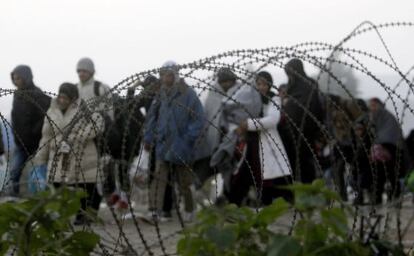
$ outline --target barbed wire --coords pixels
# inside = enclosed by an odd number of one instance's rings
[[[337,44],[322,42],[306,42],[286,47],[270,47],[262,49],[242,49],[224,52],[213,56],[178,65],[179,74],[200,99],[210,94],[221,97],[223,106],[208,119],[177,99],[170,101],[171,106],[205,123],[204,132],[212,128],[223,141],[231,140],[231,134],[213,122],[222,116],[224,104],[233,104],[246,113],[249,119],[256,119],[236,97],[239,89],[230,94],[217,89],[217,72],[223,68],[232,69],[240,85],[252,88],[254,93],[261,93],[256,87],[256,76],[259,71],[266,70],[286,71],[286,62],[294,58],[300,59],[306,66],[317,70],[316,83],[325,83],[321,77],[327,76],[326,91],[321,91],[320,84],[316,88],[311,80],[295,70],[290,70],[294,76],[304,82],[304,86],[312,88],[305,102],[288,93],[286,99],[301,111],[301,122],[296,122],[289,114],[284,104],[267,95],[263,97],[286,118],[290,134],[296,136],[291,142],[297,155],[308,152],[314,166],[304,166],[299,156],[293,161],[284,144],[260,123],[255,123],[255,127],[274,147],[273,151],[265,155],[265,142],[259,139],[260,179],[256,180],[257,169],[248,159],[243,161],[254,191],[256,201],[261,201],[264,184],[263,171],[266,167],[263,160],[268,157],[276,158],[277,165],[272,168],[281,168],[285,164],[289,170],[282,170],[285,178],[289,177],[300,182],[306,169],[314,169],[316,177],[324,177],[328,170],[338,168],[335,164],[342,162],[349,167],[346,173],[340,173],[343,179],[353,180],[366,173],[372,177],[370,196],[373,197],[383,190],[378,185],[384,181],[377,174],[390,168],[383,163],[369,162],[369,169],[349,161],[348,153],[355,161],[357,154],[370,158],[372,148],[364,144],[365,135],[358,135],[356,127],[357,117],[350,115],[348,105],[353,104],[360,114],[369,115],[358,103],[358,99],[334,70],[334,65],[354,71],[368,79],[387,96],[384,101],[390,105],[396,121],[401,127],[408,124],[404,122],[414,111],[409,95],[414,95],[413,74],[414,66],[404,72],[398,64],[382,34],[385,29],[413,29],[414,22],[392,22],[380,24],[365,21],[356,27]],[[49,111],[43,109],[36,99],[27,94],[13,90],[0,88],[0,98],[18,93],[34,108],[41,110],[47,124],[51,127],[50,137],[36,151],[49,150],[48,169],[48,184],[67,178],[62,170],[62,155],[56,152],[50,153],[51,148],[56,149],[69,137],[81,146],[71,148],[68,154],[76,179],[67,184],[73,186],[88,183],[84,163],[87,157],[86,148],[90,138],[99,136],[102,132],[102,123],[92,116],[111,111],[123,116],[124,120],[115,120],[114,124],[121,130],[120,158],[115,160],[114,170],[117,184],[127,182],[126,199],[128,206],[126,212],[131,215],[131,222],[114,207],[102,208],[104,224],[88,224],[86,228],[101,231],[102,239],[96,253],[109,255],[118,253],[128,255],[173,255],[172,249],[164,240],[177,238],[188,224],[184,222],[182,192],[175,189],[177,177],[158,180],[155,173],[151,174],[157,192],[159,184],[172,186],[173,209],[176,213],[175,223],[166,225],[156,221],[149,226],[146,219],[141,217],[136,208],[144,212],[145,205],[134,205],[136,185],[130,180],[128,172],[133,177],[139,174],[139,167],[131,168],[133,160],[142,161],[143,156],[142,137],[145,132],[145,123],[135,112],[144,100],[154,100],[154,95],[146,94],[142,83],[148,75],[158,76],[162,67],[133,74],[114,85],[108,93],[85,102],[85,108],[79,107],[75,116],[63,126],[51,117]],[[397,242],[401,244],[409,232],[412,220],[404,223],[404,219],[412,219],[414,215],[404,216],[407,212],[404,207],[404,190],[399,196],[396,189],[384,205],[378,226],[383,230],[381,236],[386,237],[395,229]],[[359,236],[357,229],[362,227],[364,218],[375,220],[380,208],[372,202],[368,205],[355,204],[351,227],[350,240]],[[386,54],[385,58],[373,52],[345,46],[351,42],[355,43],[359,36],[373,32]],[[325,141],[324,146],[337,154],[328,168],[321,163],[321,152],[315,149],[316,140],[308,137],[306,128],[310,122],[319,136],[318,140]],[[394,177],[385,176],[385,180],[399,182],[403,175],[404,161],[402,156],[406,149],[397,142],[395,146],[395,165],[389,171]],[[335,131],[334,118],[342,116],[346,133],[352,134],[355,142],[350,144],[350,152],[344,152]],[[0,112],[0,118],[6,134],[6,172],[11,172],[13,157],[11,146],[12,124]],[[97,183],[105,183],[108,177],[107,166],[108,158],[97,153],[93,162],[96,170],[95,179]],[[388,84],[370,69],[366,59],[394,73],[397,80],[396,84]],[[213,199],[208,193],[199,192],[211,205],[220,195],[217,174],[224,175],[224,171],[214,169]],[[186,169],[191,170],[192,179],[197,180],[199,172],[177,152],[169,146],[164,154],[170,154],[181,161]],[[326,111],[322,120],[311,108],[312,95],[324,100],[319,103]],[[300,216],[297,212],[292,212],[286,233],[291,234],[293,227]],[[13,133],[14,139],[26,155],[30,154],[19,134]],[[27,170],[35,168],[36,154],[25,162]],[[338,101],[330,91],[334,87],[343,91],[344,95]],[[349,194],[357,197],[361,192],[354,183]],[[202,140],[194,142],[194,150],[205,147]],[[377,134],[368,132],[367,137],[370,142],[377,140]],[[133,97],[124,96],[130,88],[139,93]],[[334,180],[332,189],[339,191],[344,187]],[[3,184],[3,190],[9,189],[13,183],[8,179]],[[365,127],[368,131],[374,125],[369,119]],[[134,123],[140,126],[140,130],[129,130]],[[243,155],[243,150],[236,148],[234,154]],[[168,140],[164,138],[157,143],[168,144]],[[119,98],[118,106],[114,101],[114,94]],[[52,97],[57,97],[55,93],[43,92]],[[197,202],[200,207],[205,207],[204,202]],[[252,207],[258,211],[259,206],[255,203]],[[173,227],[180,231],[165,230]]]

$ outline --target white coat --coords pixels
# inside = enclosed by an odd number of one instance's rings
[[[275,96],[268,103],[263,105],[263,117],[254,119],[247,119],[248,131],[259,131],[260,136],[259,139],[259,152],[264,181],[291,175],[291,169],[288,160],[287,155],[278,131],[277,129],[277,125],[280,119],[280,109],[276,106],[281,106],[279,97]]]
[[[96,183],[98,178],[99,162],[98,153],[94,139],[103,130],[104,122],[100,114],[94,113],[88,118],[86,118],[80,107],[81,101],[80,99],[70,105],[68,110],[63,114],[58,107],[56,100],[55,98],[47,112],[42,131],[42,138],[39,145],[39,150],[35,156],[34,161],[35,165],[40,165],[47,164],[48,170],[48,180],[53,183],[65,183],[69,184],[82,183]],[[70,146],[70,152],[65,158],[64,154],[59,151],[63,141],[66,141]],[[63,159],[67,159],[67,165],[63,166]],[[77,118],[78,114],[82,114],[82,118]]]

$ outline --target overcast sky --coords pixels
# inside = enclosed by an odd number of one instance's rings
[[[394,21],[412,21],[414,10],[414,1],[367,0],[362,1],[310,0],[268,0],[245,1],[237,0],[172,0],[168,1],[156,0],[12,0],[0,0],[0,88],[11,88],[10,71],[18,64],[24,63],[32,67],[36,83],[44,90],[55,92],[59,84],[65,81],[76,82],[75,64],[80,57],[89,56],[96,62],[97,78],[111,85],[134,73],[160,66],[165,60],[173,59],[180,63],[184,63],[232,49],[257,48],[272,46],[287,46],[306,41],[320,41],[334,44],[340,40],[362,21],[369,20],[375,23]],[[389,29],[384,33],[384,37],[402,70],[408,69],[413,63],[414,28]],[[374,35],[370,33],[355,40],[349,45],[357,48],[371,51],[385,58],[385,52]],[[0,99],[0,106],[3,114],[8,111],[9,100]],[[373,66],[381,72],[389,72],[381,67]],[[275,77],[275,81],[287,79],[281,76]]]

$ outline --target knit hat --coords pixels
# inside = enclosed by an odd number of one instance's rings
[[[266,71],[262,71],[258,73],[256,77],[256,81],[260,78],[265,80],[270,88],[273,84],[273,79],[270,73]]]
[[[226,67],[223,67],[222,69],[221,67],[217,73],[218,83],[222,83],[227,81],[231,81],[235,82],[237,78],[237,77],[231,69]]]
[[[164,73],[171,72],[175,74],[178,74],[178,70],[179,71],[177,63],[174,61],[171,60],[166,62],[162,65],[160,72],[160,73]]]
[[[59,90],[58,95],[63,94],[70,98],[73,101],[79,98],[79,94],[77,86],[73,84],[69,83],[63,83],[59,88]]]
[[[96,73],[95,72],[95,69],[93,61],[89,58],[83,58],[79,60],[77,64],[77,71],[82,70],[87,71],[92,74]]]
[[[11,73],[11,77],[13,81],[13,75],[16,75],[20,77],[24,82],[24,84],[28,84],[32,82],[33,80],[33,76],[32,71],[30,67],[26,65],[20,65],[16,67],[15,67],[13,71]]]
[[[161,78],[164,74],[168,74],[169,73],[174,75],[175,82],[177,83],[180,79],[179,71],[179,67],[177,63],[173,61],[170,60],[170,61],[165,62],[162,66],[160,70],[160,76]]]

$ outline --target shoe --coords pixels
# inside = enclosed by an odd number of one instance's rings
[[[128,200],[127,196],[125,192],[121,191],[121,192],[118,199],[116,207],[119,210],[127,210],[129,207]]]
[[[145,215],[142,218],[143,221],[148,223],[152,225],[153,225],[158,222],[159,217],[158,216],[155,212],[151,211],[149,212]]]
[[[93,221],[88,218],[82,215],[81,216],[77,216],[73,224],[73,225],[78,226],[87,226],[91,224],[92,222]]]
[[[107,204],[111,207],[115,205],[120,199],[120,195],[119,195],[116,193],[112,193],[107,200]]]
[[[152,211],[153,212],[149,212],[144,218],[146,218],[143,220],[149,222],[149,223],[154,225],[156,223],[165,223],[169,221],[171,221],[167,218],[162,216],[162,215]]]
[[[129,209],[129,205],[127,201],[123,200],[119,200],[116,205],[116,208],[119,210],[125,210]]]
[[[172,215],[170,211],[163,211],[161,215],[161,219],[165,222],[169,222],[172,221]]]
[[[185,223],[189,223],[193,222],[194,218],[194,212],[184,212],[183,216],[183,220]]]

